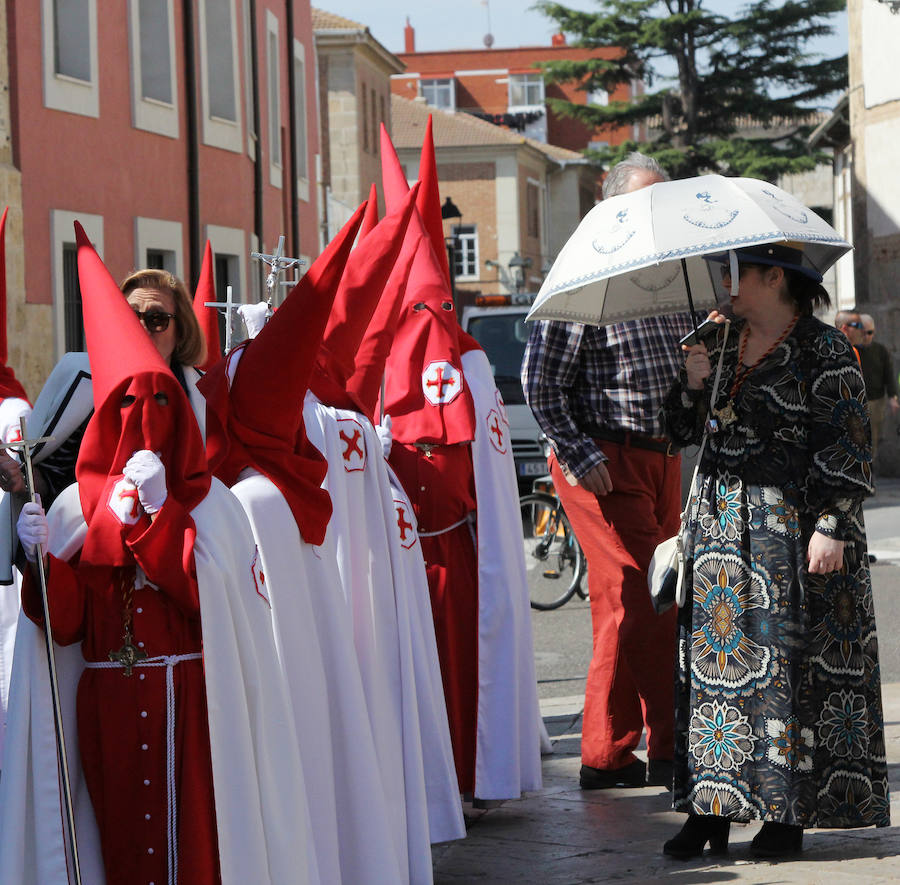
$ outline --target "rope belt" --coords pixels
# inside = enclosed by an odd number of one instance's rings
[[[419,531],[418,533],[419,537],[434,537],[448,532],[458,527],[468,521],[469,517],[466,516],[449,526],[439,530],[431,532],[427,532]]]
[[[167,789],[167,821],[168,841],[167,848],[168,870],[168,885],[177,885],[178,875],[177,862],[177,801],[175,779],[175,705],[173,669],[176,664],[202,658],[202,653],[193,653],[147,658],[134,663],[133,667],[166,667],[166,767]],[[120,669],[123,665],[116,662],[98,661],[87,661],[84,667],[92,669]]]

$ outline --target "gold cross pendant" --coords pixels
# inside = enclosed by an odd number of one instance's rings
[[[734,409],[733,402],[729,399],[721,409],[714,409],[713,412],[722,424],[727,427],[734,423],[739,419]]]
[[[110,661],[118,663],[123,666],[123,675],[127,677],[131,677],[133,668],[137,662],[147,658],[147,653],[143,650],[136,647],[132,644],[132,637],[130,632],[126,632],[123,638],[124,642],[123,646],[117,651],[110,651],[108,655]]]

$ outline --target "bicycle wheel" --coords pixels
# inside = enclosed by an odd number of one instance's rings
[[[560,607],[571,598],[579,584],[584,566],[583,554],[558,500],[553,496],[541,493],[531,493],[520,498],[523,540],[531,606],[538,610],[550,610]]]

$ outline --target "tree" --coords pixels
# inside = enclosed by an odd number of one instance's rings
[[[712,171],[774,180],[780,173],[806,171],[825,159],[808,151],[805,138],[815,125],[813,103],[847,87],[847,56],[827,59],[805,52],[810,40],[833,33],[830,17],[845,7],[845,0],[799,0],[750,2],[731,19],[705,8],[702,0],[596,0],[599,12],[581,12],[547,0],[535,4],[581,47],[618,47],[616,58],[543,63],[547,82],[578,81],[580,90],[612,92],[617,85],[640,79],[648,90],[629,101],[611,101],[607,106],[581,105],[556,98],[546,99],[551,110],[594,126],[650,123],[654,134],[646,143],[632,142],[591,154],[598,162],[611,163],[637,148],[656,157],[672,174],[683,176]],[[748,120],[770,131],[768,135],[735,137]],[[666,78],[666,65],[675,73]]]

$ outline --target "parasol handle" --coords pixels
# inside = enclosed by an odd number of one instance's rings
[[[683,276],[694,334],[698,342],[699,340],[698,327],[690,283],[685,259],[681,257],[681,264]]]

